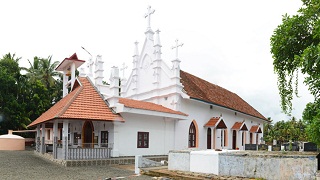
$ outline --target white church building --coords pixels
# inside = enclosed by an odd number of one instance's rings
[[[89,60],[89,72],[85,73],[84,68],[80,67],[85,61],[79,60],[76,54],[64,59],[55,70],[63,72],[63,98],[29,125],[28,127],[37,129],[36,150],[42,153],[49,150],[53,152],[53,157],[59,159],[99,159],[112,157],[142,155],[167,155],[170,150],[195,149],[238,149],[243,150],[245,144],[260,144],[263,134],[263,123],[268,122],[266,118],[244,100],[236,94],[180,69],[180,61],[178,57],[178,49],[181,45],[176,42],[176,58],[168,65],[161,57],[160,31],[154,32],[150,26],[150,16],[155,12],[149,7],[146,16],[148,20],[148,26],[145,32],[145,37],[142,49],[139,52],[137,41],[135,44],[133,58],[133,67],[129,78],[120,78],[118,67],[112,67],[109,84],[104,82],[107,78],[103,77],[103,61],[101,56],[97,56],[96,61]],[[80,73],[79,77],[75,77],[75,72],[79,67]]]

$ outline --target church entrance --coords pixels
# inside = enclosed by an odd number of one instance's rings
[[[87,121],[84,123],[83,130],[83,143],[82,141],[83,145],[81,146],[88,148],[94,147],[93,146],[93,132],[94,130],[93,125],[91,121]]]
[[[236,130],[233,130],[233,134],[232,143],[232,149],[236,149],[236,143],[237,139],[236,134]]]
[[[211,141],[212,137],[211,139],[212,135],[212,131],[210,127],[207,129],[207,149],[211,149],[212,148]]]

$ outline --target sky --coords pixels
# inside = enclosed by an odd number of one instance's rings
[[[184,44],[179,50],[179,58],[181,62],[181,69],[224,88],[237,94],[266,117],[271,117],[274,122],[291,119],[280,109],[280,98],[277,87],[277,77],[273,70],[273,60],[270,51],[270,38],[274,30],[281,22],[282,16],[286,13],[293,16],[302,5],[301,0],[230,0],[226,1],[216,0],[164,0],[160,1],[152,0],[120,0],[114,1],[90,0],[57,0],[53,1],[33,0],[12,0],[8,1],[0,1],[0,17],[2,26],[0,32],[0,57],[10,52],[21,58],[20,66],[28,67],[28,59],[32,61],[34,56],[45,57],[52,55],[53,61],[60,61],[76,52],[79,59],[88,60],[91,56],[80,47],[82,46],[94,56],[102,55],[105,71],[105,80],[108,81],[111,66],[117,66],[121,69],[123,62],[128,68],[125,72],[126,78],[130,74],[132,67],[132,59],[135,41],[139,41],[139,49],[141,51],[145,37],[144,33],[147,27],[147,21],[144,17],[149,5],[156,11],[151,17],[151,27],[154,31],[159,29],[162,48],[162,59],[170,65],[175,56],[175,50],[171,49],[177,39]],[[308,92],[301,77],[299,87],[299,98],[294,98],[292,115],[300,119],[306,104],[314,99]]]

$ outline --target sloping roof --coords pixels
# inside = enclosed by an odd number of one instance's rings
[[[131,99],[123,98],[119,98],[119,103],[124,104],[125,107],[127,107],[131,108],[147,110],[161,112],[173,114],[183,115],[184,116],[188,116],[188,115],[182,112],[173,110],[169,108],[165,107],[164,106],[149,102],[140,101]]]
[[[188,73],[181,70],[180,72],[181,82],[184,87],[185,91],[190,98],[203,101],[214,104],[249,115],[268,121],[267,119],[240,97],[236,94],[225,89],[217,85],[213,84],[193,75]]]
[[[113,112],[112,111],[94,87],[88,78],[83,77],[78,79],[80,83],[75,83],[73,90],[66,96],[58,102],[29,125],[28,127],[34,126],[40,123],[48,121],[54,119],[70,119],[91,120],[114,121],[124,121],[120,115]]]
[[[77,68],[83,64],[86,61],[78,59],[77,55],[75,52],[74,54],[69,57],[70,58],[65,58],[56,68],[55,70],[59,71],[63,71],[66,66],[71,65],[68,63],[73,62],[75,63],[75,68]]]
[[[232,127],[231,129],[237,130],[241,130],[246,131],[248,130],[244,122],[235,122],[235,123]]]
[[[224,123],[223,119],[220,118],[222,117],[213,117],[203,126],[208,127],[216,127],[216,129],[222,129],[227,128],[225,123]]]
[[[255,125],[251,127],[249,132],[252,133],[262,133],[261,128],[257,125]]]

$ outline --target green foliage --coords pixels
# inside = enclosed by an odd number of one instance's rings
[[[300,71],[305,75],[304,84],[308,85],[309,92],[314,96],[315,102],[308,104],[304,112],[303,119],[306,125],[306,129],[309,140],[320,145],[319,137],[320,133],[319,129],[320,125],[319,121],[320,115],[319,116],[320,100],[320,0],[302,0],[303,4],[303,7],[299,9],[296,15],[291,16],[285,15],[283,17],[282,22],[274,31],[274,33],[271,38],[271,51],[274,60],[273,63],[275,72],[278,76],[278,87],[281,100],[281,105],[282,109],[285,113],[290,114],[292,109],[292,101],[294,92],[298,96],[297,86],[298,88],[298,72]]]
[[[28,124],[29,124],[38,117],[55,103],[61,99],[62,95],[61,89],[62,85],[61,78],[58,73],[54,71],[54,69],[58,62],[51,63],[51,57],[46,59],[35,57],[33,64],[29,61],[31,68],[20,68],[18,62],[21,58],[15,58],[15,54],[11,55],[10,53],[5,55],[0,60],[0,82],[1,86],[0,91],[0,134],[6,133],[8,129],[26,129]],[[24,75],[20,74],[20,70],[26,70],[28,74]]]
[[[320,44],[319,46],[320,38],[320,21],[319,17],[320,13],[319,8],[320,0],[316,0],[308,1],[303,1],[304,5],[298,12],[298,14],[293,16],[283,15],[282,24],[277,27],[274,31],[274,33],[271,38],[271,51],[274,61],[273,63],[275,72],[278,76],[278,86],[281,99],[281,106],[284,112],[290,113],[292,109],[292,100],[294,91],[297,95],[297,80],[293,81],[294,78],[298,78],[296,74],[300,71],[307,76],[304,82],[308,86],[311,93],[317,98],[319,97],[319,90],[320,84],[319,79],[320,71],[319,62],[320,58],[319,56]],[[295,83],[295,88],[293,87]]]
[[[303,119],[307,126],[306,131],[306,132],[308,136],[308,140],[317,144],[320,145],[320,110],[319,108],[320,102],[319,101],[312,103],[308,103],[303,113]]]
[[[287,121],[279,121],[273,125],[270,123],[265,123],[264,126],[264,138],[267,143],[271,144],[274,139],[281,143],[288,142],[291,140],[294,141],[303,141],[307,140],[306,133],[306,127],[305,123],[301,120],[297,121],[294,117],[291,120]]]

